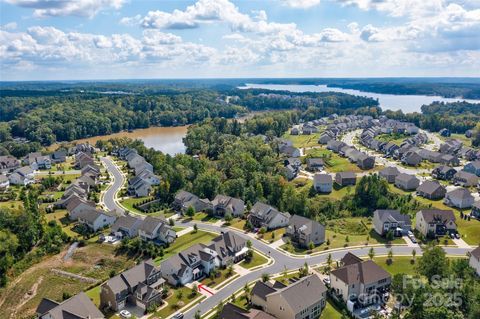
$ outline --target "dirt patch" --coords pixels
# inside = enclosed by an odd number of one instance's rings
[[[24,295],[20,303],[16,306],[14,310],[10,316],[11,319],[16,318],[18,310],[24,306],[27,302],[36,296],[38,287],[42,282],[44,277],[42,276],[38,278],[37,282],[35,282],[31,289],[25,294]]]

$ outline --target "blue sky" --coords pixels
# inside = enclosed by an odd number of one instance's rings
[[[480,0],[242,0],[151,1],[139,0],[0,0],[0,80],[110,79],[145,78],[247,77],[367,77],[390,76],[480,76]]]

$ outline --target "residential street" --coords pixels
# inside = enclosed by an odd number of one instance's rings
[[[190,227],[197,223],[198,228],[218,233],[226,231],[233,231],[252,242],[254,248],[273,259],[273,263],[261,269],[255,270],[243,275],[222,288],[217,293],[191,308],[185,314],[185,318],[194,318],[194,314],[198,310],[203,314],[215,307],[219,302],[229,297],[234,292],[242,288],[247,283],[259,279],[263,273],[273,274],[282,272],[285,268],[290,269],[296,269],[300,267],[306,262],[310,265],[315,265],[325,262],[330,253],[332,256],[333,260],[340,260],[348,251],[360,256],[367,256],[371,247],[350,247],[339,249],[326,251],[314,256],[294,256],[288,255],[276,249],[270,245],[249,235],[244,232],[234,228],[228,228],[213,224],[198,222],[177,222],[177,226]],[[113,176],[113,182],[109,188],[105,191],[103,199],[105,206],[110,210],[124,211],[116,202],[116,195],[122,186],[125,178],[119,168],[115,165],[111,159],[104,157],[100,160],[102,160],[108,170]],[[394,255],[405,255],[410,256],[412,251],[412,247],[405,245],[393,245],[391,246],[378,246],[374,247],[376,256],[387,255],[391,248]],[[463,256],[473,248],[443,247],[448,255]],[[421,248],[416,248],[418,255],[421,255]]]

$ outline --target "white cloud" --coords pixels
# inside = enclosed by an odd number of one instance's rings
[[[305,9],[318,5],[320,2],[320,0],[282,0],[282,3],[287,6],[294,8],[300,8]]]
[[[46,17],[65,16],[71,16],[92,17],[101,11],[109,9],[119,10],[123,5],[126,0],[4,0],[8,3],[22,7],[34,9],[34,16],[42,18]]]
[[[11,22],[0,26],[0,29],[5,30],[15,30],[17,27],[17,23],[15,22]]]

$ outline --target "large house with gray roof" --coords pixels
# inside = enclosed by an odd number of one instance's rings
[[[36,314],[39,319],[104,319],[105,317],[86,294],[83,292],[80,293],[60,303],[46,298],[42,299],[36,310]]]
[[[172,206],[173,209],[178,212],[185,212],[190,206],[197,212],[212,209],[210,201],[207,199],[201,199],[197,196],[187,191],[181,190],[175,196]]]
[[[94,232],[98,232],[97,231],[113,224],[117,218],[116,214],[109,212],[104,211],[97,209],[89,209],[78,213],[77,217],[79,224],[84,225]]]
[[[455,232],[457,228],[455,221],[456,220],[453,211],[449,210],[429,209],[424,209],[417,212],[415,220],[416,220],[416,224],[415,229],[425,237],[435,238],[439,236],[443,236],[450,232]]]
[[[480,246],[471,251],[470,253],[469,264],[475,271],[478,276],[480,276]]]
[[[318,275],[314,274],[302,278],[295,282],[287,286],[280,283],[274,284],[259,282],[252,288],[252,304],[278,319],[305,318],[319,318],[326,304],[327,289]]]
[[[100,305],[101,309],[110,309],[115,311],[119,311],[130,305],[134,305],[144,310],[148,308],[152,305],[160,305],[162,302],[162,289],[166,280],[162,279],[160,268],[155,266],[152,259],[144,261],[130,269],[118,275],[111,278],[101,285],[100,298]]]
[[[439,183],[439,182],[431,180],[430,180],[423,182],[416,190],[417,195],[418,195],[431,200],[436,200],[444,198],[446,193],[446,188]]]
[[[347,253],[345,257],[341,260],[341,267],[330,272],[330,282],[332,291],[335,298],[346,303],[350,302],[354,303],[356,307],[361,308],[369,305],[377,301],[382,294],[388,291],[391,284],[391,275],[371,260],[364,261],[351,253]]]
[[[379,175],[387,180],[388,183],[393,183],[395,182],[395,178],[400,174],[399,169],[393,166],[389,166],[391,167],[386,167],[379,172]]]
[[[141,218],[134,216],[128,215],[118,217],[114,224],[112,225],[111,230],[113,234],[120,234],[116,237],[126,237],[130,238],[138,236],[138,230],[143,221]]]
[[[286,229],[286,235],[290,237],[292,241],[296,243],[302,247],[308,247],[311,242],[315,245],[321,245],[325,240],[325,226],[315,221],[299,215],[293,215],[290,219],[288,227]]]
[[[213,239],[211,243],[207,244],[196,244],[177,254],[172,256],[161,263],[161,268],[162,276],[172,285],[177,286],[184,285],[192,281],[202,278],[210,273],[214,269],[240,261],[244,258],[248,250],[246,246],[246,240],[232,232],[226,232]]]
[[[212,206],[212,210],[214,215],[223,216],[228,213],[234,217],[242,217],[245,209],[245,205],[243,200],[225,195],[218,194],[211,202]]]
[[[411,191],[416,190],[419,185],[420,181],[419,180],[416,176],[404,173],[400,173],[395,179],[395,185],[396,187],[406,191]]]
[[[455,189],[447,193],[445,197],[444,202],[446,205],[462,209],[465,208],[469,208],[473,205],[474,201],[474,197],[473,196],[468,189],[461,187],[456,189]]]
[[[401,213],[397,210],[375,210],[373,216],[373,220],[374,228],[377,233],[382,236],[386,235],[389,231],[393,231],[394,235],[401,236],[407,234],[411,227],[411,220],[409,216]]]
[[[146,216],[138,228],[138,234],[140,238],[144,241],[151,241],[157,244],[162,245],[172,243],[176,238],[176,233],[166,220],[164,219],[150,216]]]
[[[248,218],[253,226],[259,228],[264,227],[269,230],[271,229],[275,229],[287,226],[291,217],[289,213],[284,213],[279,211],[273,207],[269,205],[265,204],[261,202],[257,202],[251,209]]]

